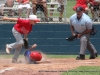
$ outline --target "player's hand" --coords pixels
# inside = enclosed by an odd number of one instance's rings
[[[76,36],[75,32],[74,34],[73,32],[72,36]]]
[[[76,34],[78,35],[77,38],[79,38],[83,35],[81,34]]]
[[[32,45],[32,48],[36,48],[37,46],[37,44]]]
[[[28,40],[28,38],[22,38],[25,39],[27,42]]]
[[[1,19],[5,20],[9,18],[8,17],[5,16]]]

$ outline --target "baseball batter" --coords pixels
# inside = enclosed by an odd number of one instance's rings
[[[6,52],[9,54],[12,49],[15,49],[15,51],[14,55],[12,59],[12,63],[16,63],[19,56],[19,53],[21,49],[23,44],[24,44],[23,38],[26,39],[27,39],[28,34],[31,32],[32,28],[32,26],[33,26],[38,22],[40,21],[37,17],[36,15],[30,15],[29,18],[25,19],[21,18],[15,18],[3,17],[3,20],[10,20],[17,21],[17,22],[12,29],[12,32],[16,40],[16,42],[9,44],[6,45]],[[24,37],[21,36],[24,35]]]
[[[85,58],[85,52],[87,48],[90,52],[91,53],[90,58],[91,59],[95,59],[96,56],[97,58],[97,52],[95,48],[90,41],[90,34],[92,27],[92,22],[89,16],[84,13],[83,12],[84,9],[80,6],[79,5],[76,9],[76,13],[71,16],[70,19],[70,28],[73,36],[77,35],[76,34],[75,31],[76,31],[78,36],[76,37],[79,38],[80,38],[80,51],[79,56],[75,59],[77,60],[81,60],[79,59],[84,60]]]

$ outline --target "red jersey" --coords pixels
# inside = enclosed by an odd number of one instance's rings
[[[88,1],[92,3],[92,5],[97,5],[99,4],[94,1],[96,0],[90,0]]]
[[[30,24],[29,20],[22,19],[18,19],[18,20],[14,27],[19,33],[24,34],[28,34],[32,29],[32,24]]]
[[[76,0],[76,4],[83,4],[81,5],[86,4],[86,0]]]
[[[23,3],[27,1],[28,0],[19,0],[17,1]]]

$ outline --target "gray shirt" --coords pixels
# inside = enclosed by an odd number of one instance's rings
[[[75,31],[79,33],[83,33],[86,29],[92,29],[92,21],[89,16],[84,13],[83,13],[81,18],[80,19],[79,21],[77,18],[77,14],[76,13],[74,14],[70,17],[70,25],[72,25],[74,27]]]

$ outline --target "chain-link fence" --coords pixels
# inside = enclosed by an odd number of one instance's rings
[[[47,0],[46,2],[34,4],[31,0],[30,3],[31,9],[30,14],[35,14],[39,17],[37,18],[40,18],[41,22],[45,23],[49,22],[48,23],[52,22],[55,23],[59,23],[57,22],[62,23],[66,23],[66,19],[67,15],[65,14],[67,14],[66,11],[67,7],[66,9],[67,5],[67,0]],[[0,11],[1,13],[3,10],[3,15],[4,15],[12,17],[17,17],[18,19],[19,15],[19,12],[18,14],[19,9],[18,8],[20,4],[18,3],[20,2],[15,2],[14,0],[14,4],[13,7],[4,7],[6,6],[2,7],[4,6],[0,7],[1,10],[2,8],[2,11]],[[23,18],[26,18],[27,12],[28,10],[25,9],[25,11],[23,7],[22,13],[23,14],[21,14]],[[11,13],[6,12],[9,10],[13,9],[11,10],[13,10],[13,15],[11,15]],[[3,0],[0,4],[1,4],[1,5],[5,3]],[[3,20],[2,22],[4,22]],[[10,20],[9,22],[11,22]]]
[[[68,23],[69,21],[70,16],[76,12],[73,10],[73,8],[76,4],[76,0],[46,0],[46,2],[42,3],[35,4],[34,5],[33,0],[30,0],[30,3],[29,1],[31,8],[30,14],[35,14],[39,17],[37,18],[40,18],[41,22],[46,23]],[[92,10],[90,7],[90,5],[87,5],[88,9],[88,14],[91,18],[92,20],[98,22],[96,21],[100,21],[100,16],[99,18],[100,14],[100,7],[98,6],[94,6],[94,7],[93,12]],[[18,8],[20,4],[19,3],[14,1],[14,3],[13,7],[8,7],[10,8],[5,7],[4,9],[12,9],[14,13],[13,12],[13,16],[11,12],[10,11],[10,14],[8,10],[4,10],[3,15],[9,16],[12,17],[17,17],[17,18],[19,17]],[[25,18],[26,18],[27,12],[28,11],[23,9],[22,12],[22,17]],[[0,0],[0,9],[2,8],[1,6],[6,2],[2,0]],[[6,21],[6,23],[11,22],[13,21]],[[94,11],[94,20],[93,17],[93,13]],[[4,21],[0,21],[3,23],[4,23]],[[2,11],[1,9],[0,12]],[[92,11],[92,13],[90,12]],[[37,7],[34,7],[35,6]]]

